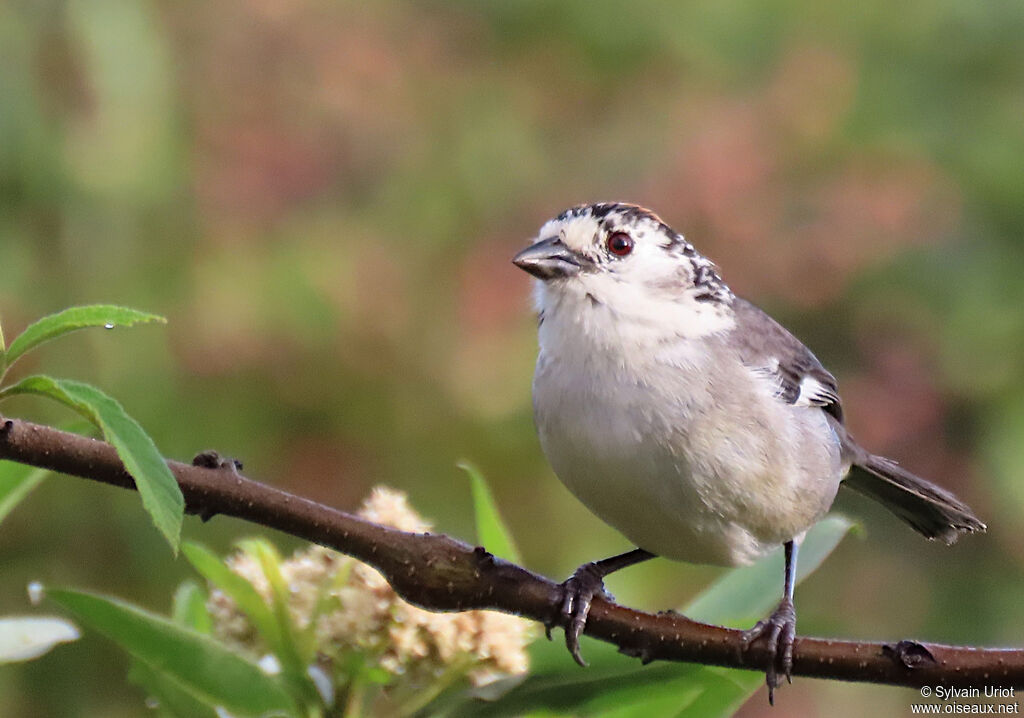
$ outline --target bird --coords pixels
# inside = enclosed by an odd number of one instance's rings
[[[594,596],[606,596],[603,580],[610,573],[656,557],[691,563],[727,566],[744,566],[782,545],[785,558],[782,598],[774,611],[741,635],[743,651],[758,640],[767,642],[769,661],[765,670],[770,702],[783,677],[791,682],[796,621],[793,593],[799,545],[807,530],[826,515],[842,486],[874,499],[925,537],[951,543],[961,535],[987,529],[966,504],[949,492],[862,447],[847,430],[836,379],[801,341],[756,305],[736,295],[722,279],[716,265],[652,211],[636,204],[606,202],[573,206],[544,224],[535,239],[512,259],[515,265],[533,276],[539,347],[532,388],[534,418],[542,450],[558,478],[587,508],[637,546],[633,551],[581,565],[562,585],[558,613],[569,652],[583,666],[579,643]]]

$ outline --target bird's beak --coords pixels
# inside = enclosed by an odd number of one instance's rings
[[[580,257],[560,242],[558,237],[550,237],[537,242],[518,253],[512,261],[516,266],[538,278],[544,280],[573,276],[581,270]]]

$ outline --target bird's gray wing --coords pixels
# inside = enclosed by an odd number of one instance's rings
[[[828,413],[830,422],[840,440],[844,457],[852,464],[852,471],[845,477],[844,485],[879,502],[927,538],[939,538],[950,544],[962,533],[982,531],[986,528],[969,507],[949,492],[907,471],[889,459],[873,455],[858,444],[845,429],[836,380],[801,342],[765,313],[745,300],[735,298],[734,303],[738,326],[727,338],[738,351],[742,360],[753,370],[770,375],[776,383],[779,399],[794,405],[816,406]]]
[[[738,297],[733,301],[738,325],[729,337],[744,362],[755,370],[769,375],[778,385],[777,396],[788,404],[820,407],[842,424],[843,417],[837,382],[833,375],[826,370],[810,350],[786,329],[759,308],[747,301]]]

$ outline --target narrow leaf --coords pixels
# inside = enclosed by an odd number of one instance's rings
[[[207,594],[200,585],[193,580],[189,579],[182,582],[175,592],[172,607],[172,618],[177,624],[204,634],[212,634],[212,620],[206,605],[207,601]]]
[[[199,544],[188,542],[182,545],[182,551],[186,558],[200,574],[235,602],[239,609],[251,622],[270,650],[276,654],[280,651],[283,640],[276,620],[270,608],[252,584],[240,575],[231,570],[218,556]]]
[[[676,714],[676,718],[707,718],[732,716],[745,701],[764,684],[764,677],[756,672],[710,666],[706,666],[701,669],[700,679],[704,684],[704,689],[696,699]]]
[[[781,598],[783,582],[784,559],[781,547],[753,565],[732,570],[705,591],[683,611],[686,616],[698,621],[739,628],[747,628],[772,610]],[[813,572],[838,544],[853,524],[843,516],[829,516],[813,527],[808,533],[798,552],[797,581],[801,581]]]
[[[70,308],[42,318],[29,326],[12,341],[6,353],[6,365],[10,366],[28,351],[45,342],[72,331],[90,327],[102,327],[111,329],[117,326],[130,326],[137,323],[152,322],[166,323],[166,319],[160,316],[114,305],[91,305]]]
[[[483,476],[475,466],[466,461],[460,461],[457,466],[467,472],[470,477],[477,533],[477,541],[488,551],[498,557],[517,563],[521,562],[519,553],[508,529],[501,518],[492,494]]]
[[[48,471],[9,461],[0,461],[0,523],[49,473]]]
[[[282,635],[286,635],[290,632],[291,624],[291,618],[288,608],[289,591],[280,569],[281,561],[280,555],[272,544],[265,540],[257,538],[240,540],[238,545],[242,552],[248,556],[259,565],[270,589],[270,605]]]
[[[290,590],[280,570],[281,556],[272,544],[262,539],[255,538],[237,542],[241,550],[259,564],[270,588],[270,604],[280,640],[275,653],[282,666],[282,674],[296,692],[300,692],[308,698],[316,699],[319,694],[308,673],[308,666],[315,658],[315,642],[311,640],[303,646],[300,636],[308,635],[311,639],[314,634],[302,634],[294,624],[289,606]]]
[[[171,679],[179,686],[205,703],[222,707],[232,714],[247,715],[296,715],[296,706],[278,678],[265,673],[254,663],[207,636],[184,628],[165,618],[112,598],[66,589],[47,589],[48,597],[77,616],[81,623],[109,637],[135,658],[158,673]]]
[[[148,702],[152,702],[161,715],[176,718],[223,718],[224,714],[217,711],[216,707],[209,704],[189,692],[168,676],[152,668],[142,661],[134,660],[128,674],[129,680],[146,690]]]
[[[127,414],[119,403],[95,387],[81,382],[34,375],[0,391],[0,399],[16,394],[34,393],[57,400],[77,411],[100,428],[106,440],[114,446],[127,471],[134,479],[144,507],[157,527],[169,542],[173,550],[177,551],[184,510],[184,500],[177,482],[152,440],[139,424]]]
[[[518,716],[538,711],[550,711],[572,715],[593,715],[597,705],[615,705],[620,698],[623,705],[651,695],[651,691],[664,687],[670,688],[677,698],[677,707],[696,697],[700,687],[692,685],[692,679],[699,671],[699,666],[688,664],[661,664],[638,669],[635,662],[623,659],[618,668],[592,669],[581,670],[574,664],[575,670],[545,675],[531,674],[524,682],[493,703],[472,699],[464,700],[444,711],[445,716],[472,718]]]
[[[0,619],[0,664],[31,660],[43,655],[58,644],[77,640],[81,636],[76,626],[65,619],[54,617],[9,617]]]

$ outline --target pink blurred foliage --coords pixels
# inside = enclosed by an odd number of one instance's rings
[[[270,225],[314,198],[367,189],[356,184],[380,177],[410,144],[423,113],[422,81],[432,70],[453,64],[457,44],[446,42],[454,33],[437,14],[392,13],[351,6],[332,9],[310,4],[285,5],[269,1],[208,6],[191,18],[176,16],[177,39],[187,60],[181,84],[194,97],[192,118],[197,196],[205,215]],[[245,27],[245,33],[231,33],[232,27]]]
[[[670,220],[689,224],[677,228],[725,267],[726,279],[749,295],[773,295],[802,306],[818,306],[841,295],[851,278],[866,266],[884,261],[902,248],[937,240],[957,224],[959,200],[956,190],[940,169],[923,157],[884,151],[856,154],[844,148],[839,138],[856,88],[856,72],[844,56],[819,48],[797,47],[783,58],[766,84],[736,98],[717,95],[689,98],[678,107],[679,125],[687,128],[667,154],[667,162],[644,183],[643,194],[652,198]]]
[[[345,291],[351,297],[352,329],[360,335],[398,344],[410,325],[412,319],[415,290],[409,275],[411,270],[390,247],[369,243],[365,246],[354,248],[351,254],[353,270],[349,281],[353,285]]]
[[[473,245],[463,259],[459,271],[457,310],[459,325],[464,332],[471,334],[494,332],[521,326],[524,317],[529,311],[528,295],[530,283],[527,276],[511,267],[511,257],[530,240],[526,238],[499,237]]]
[[[320,501],[332,506],[356,506],[380,472],[380,467],[369,452],[351,443],[342,443],[336,435],[315,436],[301,431],[281,441],[282,452],[276,459],[279,466],[273,469],[272,475],[280,477],[280,487],[315,501]]]
[[[208,129],[202,139],[204,150],[200,155],[203,159],[198,171],[197,195],[208,211],[242,216],[250,220],[270,220],[290,210],[295,203],[313,196],[323,188],[330,175],[330,169],[324,161],[322,150],[317,144],[271,124],[262,125],[258,119],[248,124],[217,125]]]
[[[842,386],[848,426],[860,442],[874,452],[893,457],[910,470],[971,498],[966,489],[976,484],[969,458],[964,452],[968,444],[962,437],[950,436],[946,428],[952,423],[950,414],[953,409],[943,398],[936,369],[925,357],[934,355],[933,350],[915,345],[912,337],[865,326],[860,340],[866,365],[860,372],[844,377]]]

